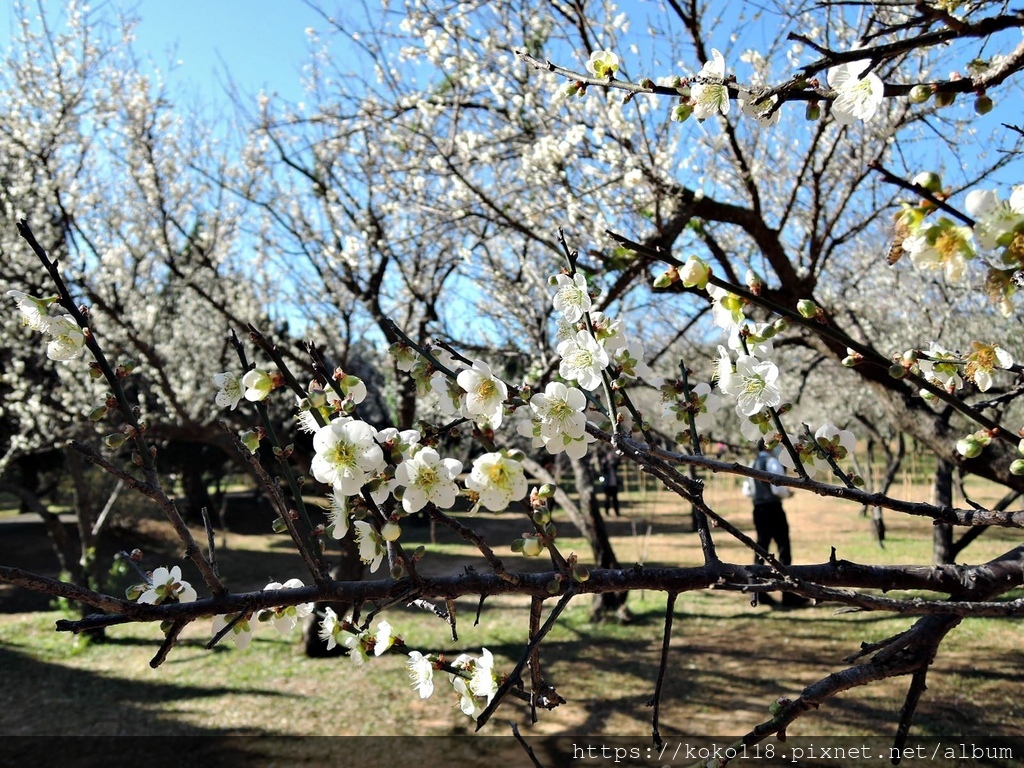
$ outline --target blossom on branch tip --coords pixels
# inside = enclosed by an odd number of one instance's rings
[[[728,88],[725,83],[725,64],[723,55],[716,49],[712,49],[712,61],[705,62],[701,70],[691,83],[690,90],[693,115],[699,120],[703,120],[717,113],[725,115],[729,113],[730,105]]]
[[[530,400],[530,407],[542,424],[541,431],[543,436],[550,438],[563,434],[575,439],[582,438],[586,425],[586,418],[584,412],[586,408],[586,398],[582,391],[575,387],[570,387],[558,382],[551,382],[546,387],[544,392],[535,394]]]
[[[335,611],[331,608],[327,607],[318,632],[319,639],[325,643],[326,649],[329,651],[338,645],[338,639],[344,630]]]
[[[466,393],[463,407],[464,415],[469,418],[479,417],[487,421],[492,428],[499,428],[503,419],[503,405],[508,393],[506,385],[492,374],[490,367],[481,361],[474,361],[472,368],[461,371],[456,378],[457,383]]]
[[[395,478],[398,484],[405,487],[402,497],[403,510],[411,514],[419,511],[429,503],[441,509],[449,509],[454,505],[458,492],[455,480],[462,470],[462,462],[451,458],[442,459],[434,448],[424,447],[396,467]]]
[[[966,196],[965,203],[966,210],[976,222],[973,229],[974,234],[980,246],[989,250],[1008,245],[1014,234],[1024,223],[1024,186],[1017,186],[1008,201],[1000,201],[998,194],[995,190],[973,190]]]
[[[70,315],[50,318],[45,330],[51,337],[47,347],[47,357],[52,360],[60,362],[66,362],[78,359],[84,353],[85,339],[84,333]]]
[[[355,538],[360,560],[364,563],[369,565],[371,573],[375,573],[382,562],[386,551],[386,546],[380,536],[370,523],[363,520],[357,520],[352,523],[355,533]]]
[[[378,625],[376,633],[374,637],[374,656],[379,657],[394,645],[398,639],[393,633],[393,629],[389,622],[381,620]]]
[[[555,276],[557,288],[553,300],[554,309],[562,314],[568,323],[577,323],[585,313],[591,309],[592,301],[589,295],[586,280],[583,275],[577,272],[573,277],[563,273]]]
[[[315,455],[311,463],[311,472],[318,481],[333,485],[336,491],[348,496],[359,493],[362,487],[371,477],[384,469],[384,460],[382,451],[375,439],[375,431],[370,425],[358,420],[336,420],[318,429],[313,438]]]
[[[44,299],[38,299],[20,291],[10,290],[5,295],[14,298],[22,315],[22,320],[24,324],[29,326],[32,330],[40,332],[48,332],[51,319],[48,314],[48,306],[56,301],[56,298]]]
[[[245,387],[244,396],[246,400],[253,402],[257,402],[265,400],[274,387],[274,380],[272,376],[266,372],[257,369],[253,369],[244,374],[241,381],[241,385]]]
[[[750,416],[768,407],[777,407],[781,401],[781,393],[777,385],[779,371],[776,365],[770,361],[762,361],[752,355],[740,355],[737,359],[734,371],[724,378],[719,378],[719,386],[723,393],[737,397],[736,412],[742,416]]]
[[[429,698],[433,692],[434,688],[433,679],[434,665],[429,656],[425,656],[418,651],[410,651],[407,665],[409,676],[412,680],[414,689],[418,692],[421,699]]]
[[[966,261],[975,257],[972,231],[970,227],[956,225],[948,219],[942,218],[935,224],[920,230],[918,234],[907,237],[903,240],[902,248],[909,255],[914,266],[920,269],[944,271],[946,279],[952,283],[959,282],[965,272]]]
[[[836,94],[830,111],[840,125],[848,125],[858,121],[867,121],[873,117],[884,99],[884,85],[881,79],[872,72],[863,74],[870,64],[870,60],[861,60],[853,62],[846,62],[830,69],[827,76],[829,85]]]
[[[234,645],[239,650],[244,650],[248,648],[251,643],[253,631],[250,621],[251,616],[247,616],[240,619],[234,623],[230,631]],[[221,632],[230,624],[235,620],[238,614],[229,614],[215,617],[212,624],[212,634],[215,636]]]
[[[973,342],[972,346],[974,350],[968,357],[964,370],[965,377],[974,382],[981,392],[987,392],[993,384],[992,373],[996,368],[1007,370],[1013,366],[1012,356],[1005,350],[997,346]]]
[[[162,566],[155,569],[152,574],[150,586],[138,597],[138,603],[159,605],[172,598],[182,603],[191,602],[197,600],[197,594],[188,581],[183,580],[180,567],[176,565],[169,569]]]
[[[558,345],[557,352],[561,359],[559,366],[559,373],[563,378],[576,381],[582,388],[592,392],[601,385],[601,373],[609,363],[608,353],[590,333],[585,330],[581,330]]]
[[[619,69],[619,60],[616,54],[610,51],[604,50],[598,50],[591,53],[588,60],[585,65],[588,72],[596,78],[605,79],[611,79],[616,71]]]
[[[218,387],[218,390],[215,401],[218,407],[229,407],[232,411],[236,408],[243,396],[243,391],[241,382],[238,376],[232,372],[222,372],[214,375],[213,380],[214,385]]]
[[[931,342],[929,348],[923,352],[925,356],[919,358],[918,363],[921,372],[925,378],[950,392],[961,389],[963,384],[959,365],[956,361],[957,357],[954,353],[946,349],[936,342]]]
[[[313,603],[304,603],[296,605],[284,606],[269,609],[261,612],[260,619],[275,627],[283,635],[287,635],[293,630],[300,618],[304,618],[312,613],[314,607]],[[271,582],[266,585],[263,591],[270,591],[300,588],[304,586],[303,582],[296,577],[283,583]]]
[[[521,463],[498,452],[491,452],[478,457],[474,460],[472,469],[466,481],[467,488],[479,495],[480,504],[492,511],[502,511],[513,501],[523,498],[527,492],[528,486]]]

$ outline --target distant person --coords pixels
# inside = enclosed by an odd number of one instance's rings
[[[777,556],[780,563],[787,566],[792,563],[792,559],[788,520],[782,505],[782,499],[791,497],[791,491],[783,486],[774,486],[767,482],[749,478],[743,483],[744,494],[753,500],[753,520],[756,533],[756,542],[761,549],[768,551],[773,540],[777,547]],[[786,471],[777,458],[778,447],[773,451],[767,451],[763,440],[758,440],[758,456],[752,465],[753,469],[781,475]],[[807,599],[792,593],[783,593],[782,600],[785,606],[797,606],[807,604]],[[762,592],[759,596],[759,601],[768,605],[775,605],[775,599]],[[755,555],[755,565],[764,561]]]
[[[613,507],[615,516],[621,516],[618,494],[619,488],[619,458],[615,452],[608,452],[603,457],[600,464],[605,502],[605,516],[610,516],[610,512]]]

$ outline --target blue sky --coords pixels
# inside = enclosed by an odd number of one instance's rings
[[[311,26],[322,28],[318,15],[299,0],[145,0],[137,3],[97,2],[90,13],[100,18],[116,18],[116,8],[123,8],[140,18],[136,33],[135,51],[165,72],[170,65],[180,62],[167,78],[174,92],[196,91],[204,102],[217,103],[223,101],[228,71],[243,93],[255,94],[261,89],[297,100],[301,97],[301,68],[307,57],[308,47],[305,29]],[[12,3],[0,1],[0,32],[9,38],[14,22]],[[47,14],[59,14],[63,3],[45,0]],[[35,4],[29,0],[30,12],[35,14]]]

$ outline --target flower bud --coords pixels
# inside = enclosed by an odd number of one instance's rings
[[[805,299],[798,301],[797,306],[798,311],[801,316],[807,319],[813,319],[817,317],[820,312],[820,309],[814,301],[808,299]]]
[[[933,194],[941,191],[942,187],[941,177],[937,173],[931,172],[923,172],[916,175],[912,181],[912,183],[925,189]]]
[[[805,108],[805,119],[808,121],[816,121],[820,119],[821,115],[821,109],[820,104],[816,101],[810,101]]]
[[[124,445],[125,439],[125,434],[117,432],[108,435],[104,438],[104,442],[107,447],[113,449],[117,449]]]
[[[590,577],[589,569],[584,564],[576,563],[572,569],[572,575],[575,581],[582,583],[587,581]]]
[[[790,326],[789,320],[786,318],[778,318],[772,325],[772,326],[776,333],[780,333],[784,332],[788,330]]]
[[[936,106],[941,108],[950,106],[955,102],[956,94],[951,92],[938,92],[936,95]]]
[[[252,453],[255,453],[259,446],[259,435],[255,430],[250,430],[240,434],[240,440],[245,447]]]
[[[973,435],[962,439],[957,442],[956,447],[957,452],[966,458],[970,459],[978,456],[982,453],[983,446],[980,441],[976,440]]]
[[[89,415],[89,419],[94,422],[102,420],[107,414],[109,409],[105,405],[94,408]]]
[[[540,540],[535,537],[528,537],[523,540],[522,553],[528,557],[535,557],[541,554],[543,550],[543,546]]]
[[[895,364],[890,367],[888,372],[891,377],[897,379],[901,379],[905,377],[907,372],[903,365]]]
[[[1024,459],[1015,459],[1010,465],[1009,469],[1012,475],[1024,475]]]
[[[710,268],[704,261],[696,257],[691,256],[678,274],[685,287],[695,287],[703,291],[707,284],[710,273]]]
[[[930,98],[932,93],[932,89],[926,85],[918,84],[911,89],[908,95],[909,101],[914,104],[921,104],[927,102]]]
[[[989,96],[982,94],[977,97],[974,104],[975,112],[979,115],[985,115],[992,111],[994,105],[993,101]]]
[[[511,549],[513,553],[522,553],[525,541],[523,538],[518,538],[513,541],[511,545]]]
[[[852,368],[856,366],[859,361],[857,357],[850,355],[851,356],[844,357],[841,363],[844,367]]]
[[[679,280],[679,275],[678,270],[673,266],[671,266],[663,273],[656,278],[653,285],[654,288],[665,288]]]
[[[670,120],[676,122],[684,122],[693,114],[693,107],[688,103],[684,102],[679,104],[674,107],[671,113]]]
[[[546,507],[541,507],[534,512],[532,516],[533,521],[538,525],[544,526],[551,522],[551,511]]]
[[[389,521],[383,525],[380,532],[383,539],[390,542],[396,541],[401,535],[401,527],[396,523]]]
[[[553,485],[545,483],[538,489],[537,495],[538,499],[545,500],[553,497],[555,493],[555,488]]]
[[[287,531],[287,524],[283,518],[278,517],[274,520],[272,525],[272,529],[274,533],[283,533]]]
[[[561,589],[561,582],[557,579],[552,579],[547,585],[548,592],[552,595],[556,595],[560,593]]]

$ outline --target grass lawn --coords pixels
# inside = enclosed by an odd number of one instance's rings
[[[452,735],[472,733],[474,723],[459,710],[457,697],[439,674],[434,696],[422,701],[411,688],[403,656],[390,653],[358,668],[346,658],[307,659],[295,637],[283,638],[273,631],[258,632],[250,650],[238,651],[228,644],[208,652],[209,623],[192,625],[164,665],[154,671],[147,665],[161,640],[158,628],[141,624],[108,629],[108,642],[84,646],[51,630],[59,610],[25,611],[8,588],[0,598],[0,644],[0,732],[6,736],[49,734],[58,722],[62,734],[137,735]],[[667,740],[691,736],[736,736],[768,718],[768,705],[779,696],[796,697],[803,688],[836,670],[865,642],[876,641],[905,629],[914,619],[862,613],[837,613],[827,605],[785,611],[751,606],[743,594],[713,591],[679,595],[660,728]],[[527,705],[511,700],[482,733],[504,736],[514,720],[525,736],[600,734],[636,737],[639,744],[650,745],[651,709],[644,705],[654,692],[666,599],[661,593],[635,592],[628,603],[637,621],[629,625],[592,624],[587,597],[569,606],[541,649],[544,676],[568,702],[531,725]],[[983,743],[1020,737],[1024,659],[1019,621],[966,620],[946,641],[931,672],[911,739]],[[824,562],[835,545],[840,558],[877,563],[930,563],[931,522],[886,512],[889,538],[880,550],[858,509],[803,494],[787,502],[796,562]],[[393,610],[386,616],[410,648],[452,656],[486,647],[495,655],[497,670],[512,668],[526,641],[528,602],[518,598],[488,599],[474,627],[475,600],[459,601],[459,642],[453,642],[449,628],[431,614],[411,609]],[[649,489],[624,494],[624,516],[608,523],[622,564],[699,564],[699,542],[689,530],[689,512],[670,498]],[[898,678],[848,692],[793,724],[789,736],[892,736],[908,680]],[[268,580],[302,576],[301,563],[280,535],[228,533],[218,557],[232,588],[261,588]],[[402,539],[429,546],[424,566],[448,573],[469,563],[486,568],[472,550],[447,532],[408,527]],[[495,549],[510,567],[538,564],[508,553],[507,542],[524,527],[520,519],[509,514],[478,517]],[[751,530],[750,511],[729,477],[709,483],[708,500],[744,529]],[[1019,544],[1013,531],[990,531],[964,552],[964,561],[979,562]],[[33,541],[0,538],[0,561],[18,566],[34,546],[44,563],[47,545],[39,532]],[[175,561],[152,540],[157,527],[149,529],[148,567]],[[723,560],[749,561],[743,548],[718,535]],[[585,556],[586,548],[566,523],[561,548]]]

